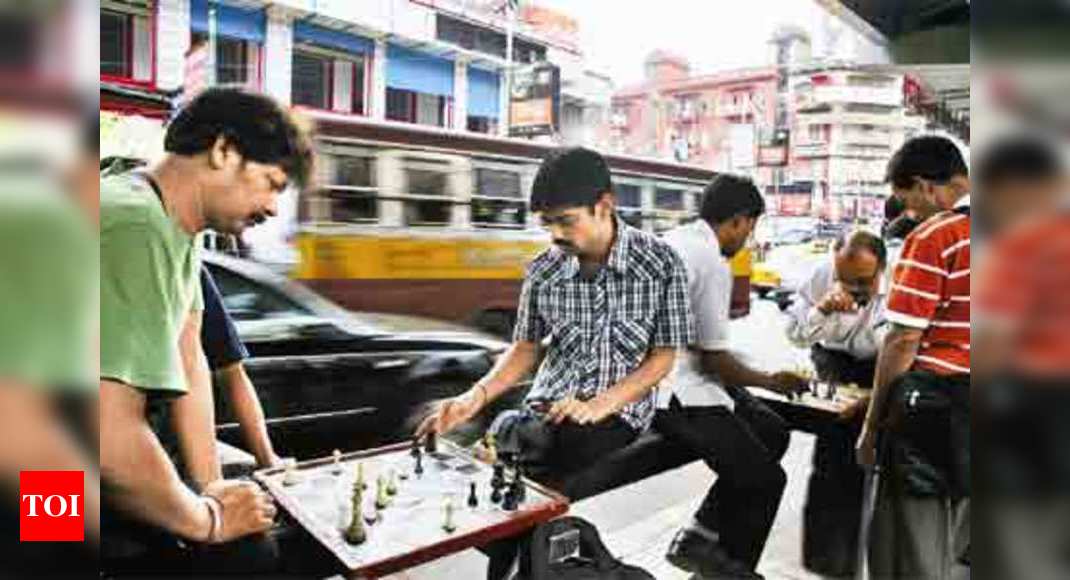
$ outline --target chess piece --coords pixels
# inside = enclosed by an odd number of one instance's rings
[[[421,476],[424,471],[422,464],[422,453],[415,455],[415,465],[414,472],[417,477]]]
[[[410,455],[415,459],[421,452],[420,440],[417,438],[413,438],[411,441],[410,451]]]
[[[496,462],[493,467],[493,474],[491,482],[492,493],[490,499],[492,503],[499,504],[502,500],[502,488],[505,488],[504,465],[500,462]]]
[[[365,480],[364,471],[364,466],[362,462],[358,462],[356,468],[356,474],[355,483],[360,485],[362,491],[367,490],[368,486]]]
[[[488,463],[496,464],[498,460],[498,454],[496,444],[496,438],[494,434],[489,432],[485,435],[485,439],[488,456]]]
[[[467,502],[468,507],[473,508],[477,508],[479,503],[476,489],[477,485],[473,480],[469,485],[470,489],[470,493]]]
[[[386,483],[383,477],[379,476],[377,479],[377,494],[375,503],[376,509],[384,509],[388,506],[389,502],[387,494]]]
[[[393,468],[389,472],[389,476],[387,482],[386,488],[386,492],[388,496],[392,496],[396,495],[398,490],[397,486],[396,477],[396,472]]]
[[[516,511],[519,505],[519,499],[516,488],[515,486],[511,485],[505,492],[501,506],[506,511]]]
[[[363,502],[362,497],[363,491],[359,484],[354,483],[353,487],[352,504],[352,514],[350,519],[350,523],[345,532],[344,537],[345,541],[352,545],[360,545],[366,541],[367,535],[362,509]]]
[[[442,527],[447,533],[451,533],[456,530],[456,524],[454,520],[454,507],[452,499],[448,499],[444,506],[444,518]]]
[[[426,435],[425,446],[425,451],[429,454],[433,454],[437,452],[437,437],[436,433],[432,431]]]
[[[343,471],[341,463],[341,459],[342,455],[339,449],[335,449],[332,454],[333,459],[332,474],[336,475],[340,475]]]
[[[283,485],[288,486],[292,486],[298,484],[300,480],[297,470],[297,463],[295,458],[288,458],[284,460],[285,471],[283,478]]]
[[[524,502],[526,498],[526,487],[523,478],[523,470],[522,466],[518,465],[514,473],[514,478],[512,483],[512,487],[517,498],[517,503],[520,504]]]

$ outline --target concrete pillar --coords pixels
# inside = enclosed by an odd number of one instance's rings
[[[375,47],[372,62],[372,78],[370,99],[371,109],[370,116],[375,119],[382,120],[386,118],[386,99],[387,41],[378,38],[375,42]]]
[[[510,115],[509,72],[506,68],[502,68],[499,86],[499,103],[498,134],[504,137],[508,136],[509,132]]]
[[[468,106],[468,62],[462,58],[458,58],[454,63],[454,84],[453,107],[452,125],[451,129],[458,131],[465,131],[467,128]]]
[[[283,7],[272,5],[267,8],[266,36],[264,50],[264,92],[286,105],[291,103],[292,83],[293,36],[292,22],[293,18],[290,12]]]
[[[156,27],[155,43],[157,86],[161,91],[174,91],[182,88],[184,80],[186,54],[189,49],[191,29],[190,0],[158,0],[156,15],[157,20]]]

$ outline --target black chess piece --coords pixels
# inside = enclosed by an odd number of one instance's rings
[[[478,507],[479,503],[477,493],[477,487],[475,482],[470,482],[470,493],[467,502],[468,506],[473,509]]]
[[[418,438],[413,438],[411,442],[410,455],[414,458],[418,456],[421,452],[420,442]]]
[[[425,450],[427,454],[432,454],[437,452],[437,437],[436,433],[432,431],[426,435],[425,446]]]
[[[493,487],[492,493],[490,497],[491,502],[495,504],[501,503],[503,499],[502,486]]]
[[[518,465],[514,474],[514,478],[512,484],[512,488],[517,498],[518,503],[523,503],[526,498],[526,487],[523,480],[523,467]]]
[[[422,459],[423,455],[421,453],[416,455],[415,460],[415,466],[414,471],[415,475],[420,476],[423,474],[424,470],[422,463]]]
[[[491,481],[492,494],[490,498],[492,503],[499,504],[502,500],[502,490],[506,485],[504,472],[505,466],[499,461],[493,465],[493,475]]]
[[[519,505],[519,500],[514,486],[510,486],[505,493],[502,503],[502,509],[509,511],[516,511]]]

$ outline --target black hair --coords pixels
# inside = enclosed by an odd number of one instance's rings
[[[308,130],[300,125],[294,117],[270,97],[238,88],[217,87],[208,89],[198,95],[177,114],[167,128],[164,147],[167,152],[182,155],[194,155],[210,150],[220,135],[245,158],[256,162],[281,166],[289,178],[302,187],[308,182],[311,171],[312,151]]]
[[[885,224],[890,223],[900,217],[906,210],[906,205],[904,200],[896,196],[892,195],[885,200],[884,209],[884,220]]]
[[[903,214],[884,225],[882,232],[882,237],[888,240],[904,240],[921,222],[913,218],[906,214]]]
[[[1011,182],[1031,182],[1044,181],[1058,177],[1063,174],[1064,168],[1059,155],[1053,147],[1043,140],[1027,136],[1017,136],[1012,138],[1002,139],[983,151],[980,159],[976,166],[975,176],[979,187],[985,190]]]
[[[922,178],[944,185],[957,176],[968,176],[969,172],[963,157],[957,146],[949,139],[939,136],[927,135],[910,139],[894,154],[887,166],[885,182],[891,183],[894,187],[907,189],[913,187],[916,178]]]
[[[700,212],[700,217],[712,225],[720,224],[737,217],[759,218],[765,211],[765,202],[756,185],[749,178],[727,174],[720,174],[711,181],[703,190]]]
[[[848,254],[853,254],[859,251],[868,251],[877,257],[879,265],[883,268],[887,262],[887,248],[882,238],[874,234],[864,230],[857,229],[848,232],[838,237],[833,247],[836,252],[847,250]]]
[[[612,181],[608,164],[598,152],[580,147],[556,149],[543,160],[534,179],[531,195],[531,211],[538,212],[567,207],[593,206],[604,192],[613,192]]]

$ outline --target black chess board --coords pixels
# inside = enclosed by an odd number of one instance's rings
[[[525,479],[525,497],[515,511],[508,511],[491,501],[492,467],[478,460],[466,450],[447,441],[440,441],[435,452],[422,454],[422,475],[415,474],[416,462],[407,443],[342,455],[337,467],[333,456],[298,463],[295,472],[297,482],[287,485],[286,468],[279,467],[258,471],[255,476],[294,519],[340,560],[353,576],[375,577],[398,571],[448,554],[483,545],[492,540],[510,536],[567,512],[569,504],[563,496]],[[353,489],[358,464],[362,464],[366,486],[362,499],[365,521],[376,512],[377,481],[380,476],[396,480],[396,494],[389,498],[389,505],[378,511],[379,520],[365,525],[367,540],[360,545],[350,545],[343,536],[351,520]],[[452,502],[454,530],[448,531],[443,527],[446,502]],[[471,481],[476,483],[478,507],[468,505]]]

